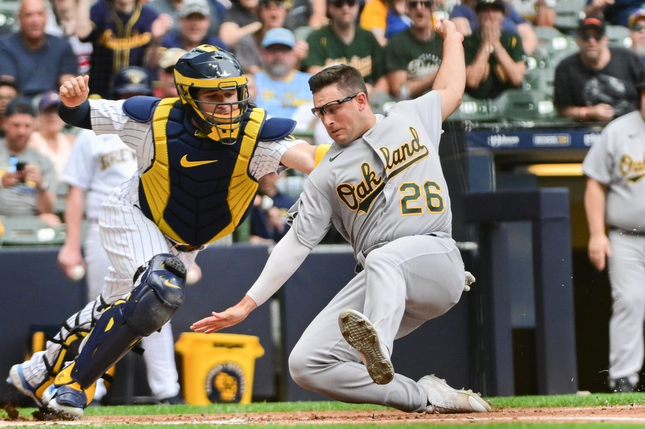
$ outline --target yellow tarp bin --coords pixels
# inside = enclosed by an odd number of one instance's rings
[[[236,403],[247,404],[251,402],[255,362],[256,358],[263,356],[264,350],[256,336],[216,333],[209,334],[186,332],[181,334],[175,346],[176,351],[182,355],[182,375],[185,401],[189,404],[204,405],[215,403]]]

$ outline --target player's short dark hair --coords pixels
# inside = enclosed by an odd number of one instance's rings
[[[314,94],[324,88],[335,84],[341,91],[349,93],[363,92],[367,95],[367,89],[363,78],[359,70],[351,66],[344,64],[340,64],[327,67],[314,75],[308,81],[311,92]]]

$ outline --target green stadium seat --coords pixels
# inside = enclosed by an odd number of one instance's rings
[[[41,219],[36,216],[1,216],[0,219],[5,229],[4,233],[0,239],[2,246],[30,246],[61,245],[65,242],[66,230],[64,225],[57,227],[51,227],[45,224]]]
[[[610,46],[617,47],[627,48],[631,45],[630,30],[626,27],[619,25],[606,25],[606,34],[608,38]]]
[[[450,121],[473,121],[486,122],[495,121],[500,118],[496,107],[491,99],[477,99],[465,94],[459,107],[447,120]]]
[[[569,34],[573,32],[578,28],[580,20],[584,14],[584,10],[586,5],[586,0],[559,0],[556,2],[555,11],[556,14],[554,27],[565,33]]]
[[[551,97],[539,90],[511,89],[503,92],[498,98],[493,101],[500,115],[504,120],[513,121],[526,121],[547,120],[557,117],[557,112],[553,104]]]
[[[537,90],[541,91],[551,98],[553,97],[554,84],[555,68],[553,67],[537,67],[526,71],[522,89],[528,90]]]

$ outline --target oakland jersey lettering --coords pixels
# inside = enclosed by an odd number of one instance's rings
[[[631,172],[636,174],[626,179],[630,182],[636,182],[645,176],[645,154],[642,160],[635,160],[629,155],[623,155],[620,160],[619,169],[622,176],[628,176]]]
[[[360,165],[362,179],[358,184],[354,185],[347,183],[342,183],[336,187],[337,194],[340,199],[350,210],[367,213],[372,204],[376,198],[384,188],[385,182],[372,168],[369,163],[365,162]],[[411,140],[392,150],[388,147],[380,147],[379,150],[382,155],[385,162],[385,169],[390,179],[394,177],[429,155],[429,151],[427,147],[420,143],[418,133],[414,127],[408,127],[412,136]]]

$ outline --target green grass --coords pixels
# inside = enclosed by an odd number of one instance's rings
[[[203,406],[191,405],[177,405],[173,406],[149,405],[89,407],[85,411],[86,416],[148,415],[231,414],[285,412],[303,412],[384,410],[388,408],[366,404],[357,405],[338,402],[305,402],[280,403],[266,402],[245,405],[235,404],[215,404]],[[540,408],[563,407],[593,407],[625,405],[645,405],[645,393],[619,394],[598,393],[585,396],[581,395],[528,396],[487,398],[492,402],[494,408]],[[605,429],[615,427],[637,427],[633,424],[601,423],[558,423],[554,424],[534,423],[477,423],[478,429],[520,429],[556,429],[569,428],[592,429]],[[414,425],[414,428],[464,429],[466,424],[439,423],[426,421],[420,422],[407,421],[400,425],[387,425],[391,428]],[[160,425],[122,425],[118,424],[98,425],[76,425],[72,428],[113,429],[139,429],[158,428]],[[217,427],[211,424],[182,424],[169,427],[184,427],[192,429],[210,428]],[[342,424],[332,426],[336,429],[366,427],[367,425]],[[20,416],[30,418],[34,408],[20,408]],[[322,425],[298,424],[298,428],[315,428],[320,429]],[[7,412],[0,410],[0,419],[5,420]],[[292,428],[296,425],[284,426],[272,424],[271,428],[288,427]],[[234,427],[259,427],[259,425],[234,425]],[[379,426],[377,421],[369,427]]]

